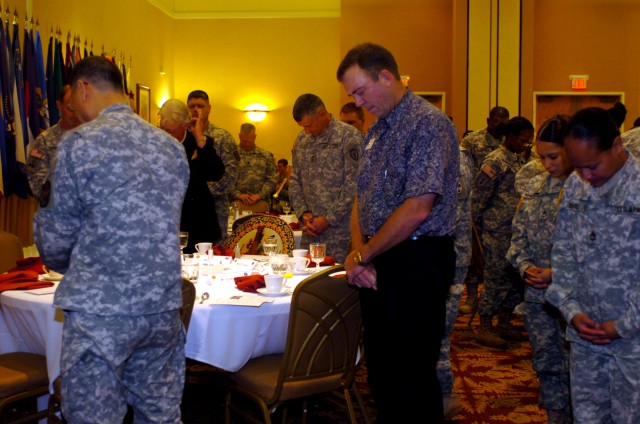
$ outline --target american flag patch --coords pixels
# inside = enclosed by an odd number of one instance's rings
[[[491,178],[493,178],[496,174],[495,170],[494,170],[487,164],[485,164],[481,169],[485,174]]]

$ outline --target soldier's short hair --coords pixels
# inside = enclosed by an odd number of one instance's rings
[[[111,61],[101,56],[90,56],[81,60],[74,66],[69,79],[70,86],[75,85],[79,79],[83,79],[102,90],[120,91],[124,94],[122,73],[118,67]]]
[[[307,115],[316,113],[319,108],[324,108],[325,106],[323,102],[316,94],[307,93],[299,96],[295,103],[293,107],[293,117],[296,122],[300,121]]]
[[[187,102],[188,101],[193,98],[198,98],[203,99],[207,102],[209,102],[209,97],[207,93],[205,91],[201,90],[195,90],[191,92],[190,92],[187,98]]]

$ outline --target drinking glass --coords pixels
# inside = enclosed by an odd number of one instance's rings
[[[316,268],[315,273],[319,272],[319,267],[321,262],[324,261],[326,253],[326,243],[311,243],[309,250],[312,262],[316,263]]]
[[[181,231],[179,234],[179,237],[181,254],[186,246],[188,245],[188,241],[189,233],[185,231]]]
[[[289,214],[291,210],[291,206],[289,202],[283,202],[282,205],[283,212],[287,215]]]
[[[276,238],[272,236],[265,239],[264,238],[262,246],[263,248],[263,253],[271,258],[274,254],[278,253],[278,246]]]

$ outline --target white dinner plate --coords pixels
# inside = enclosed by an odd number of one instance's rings
[[[258,288],[257,291],[260,294],[270,297],[278,297],[285,296],[291,294],[286,290],[288,289],[284,289],[280,292],[268,292],[266,288]]]

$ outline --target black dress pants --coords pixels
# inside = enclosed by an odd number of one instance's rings
[[[446,296],[453,281],[455,266],[455,255],[452,237],[422,237],[416,240],[408,239],[373,259],[377,274],[377,290],[360,289],[364,331],[364,355],[366,359],[370,388],[378,413],[378,424],[420,422],[438,423],[444,421],[441,388],[435,371],[442,338],[444,333]]]

